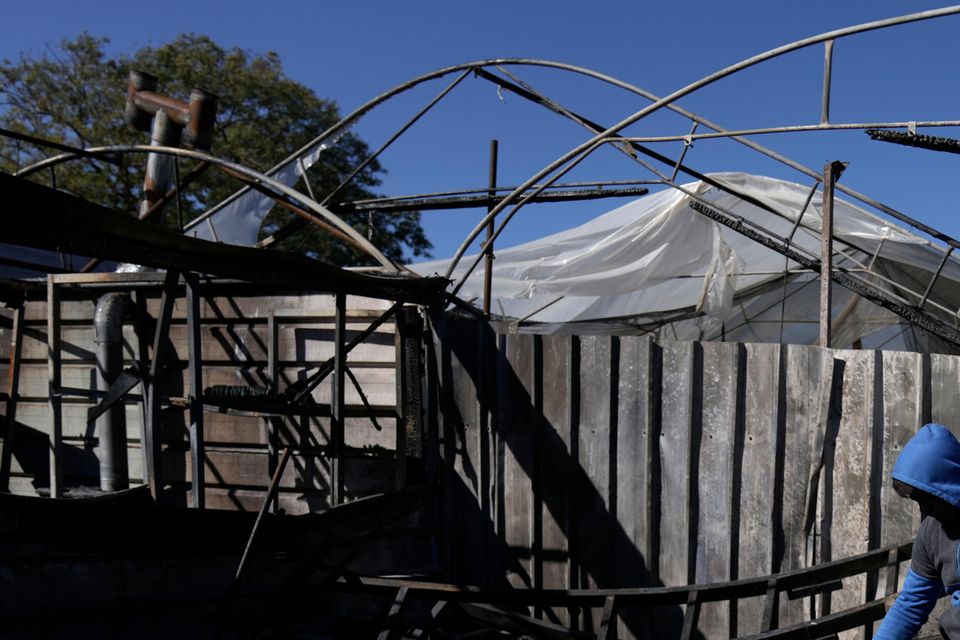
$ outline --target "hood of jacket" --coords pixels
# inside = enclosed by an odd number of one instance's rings
[[[923,426],[904,447],[893,468],[892,477],[925,492],[942,499],[960,510],[960,443],[950,431],[942,425],[934,423]]]

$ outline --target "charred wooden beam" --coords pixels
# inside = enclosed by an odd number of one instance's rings
[[[8,492],[14,442],[22,349],[25,307],[21,305],[14,312],[9,364],[7,394],[5,416],[6,426],[0,458],[0,492]]]
[[[950,138],[926,135],[894,130],[874,129],[868,129],[864,132],[874,140],[937,151],[947,152],[960,154],[960,140]]]
[[[346,213],[371,211],[382,212],[393,212],[455,209],[497,206],[505,196],[487,195],[468,195],[447,197],[426,197],[414,199],[387,199],[364,201],[346,202],[330,208],[339,215]],[[591,200],[622,197],[639,197],[648,194],[650,189],[643,187],[628,187],[626,188],[602,188],[544,192],[529,199],[528,204]]]
[[[140,223],[131,217],[38,184],[0,173],[1,210],[5,215],[4,242],[24,246],[72,252],[164,269],[173,267],[179,270],[210,274],[284,289],[295,288],[317,292],[342,293],[384,299],[427,302],[446,284],[442,278],[428,278],[374,275],[349,271],[300,255],[282,252],[266,252],[250,248],[209,242]]]

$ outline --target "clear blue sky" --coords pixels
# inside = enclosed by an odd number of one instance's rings
[[[205,33],[223,46],[278,53],[288,76],[339,102],[344,114],[393,85],[434,69],[466,61],[498,57],[548,58],[595,69],[662,95],[743,58],[804,37],[848,25],[943,6],[923,0],[838,0],[698,2],[446,1],[280,2],[167,2],[159,3],[0,0],[0,58],[15,58],[22,52],[37,52],[84,31],[111,39],[111,52],[125,52],[166,42],[182,32]],[[486,181],[488,140],[501,140],[500,184],[518,184],[586,137],[579,128],[512,95],[498,96],[492,85],[470,78],[381,159],[389,172],[380,191],[391,195],[484,186]],[[834,121],[960,119],[960,16],[847,38],[836,45],[832,117]],[[861,132],[767,136],[760,142],[817,169],[833,158],[851,162],[843,182],[960,238],[955,193],[960,157],[872,142]],[[819,119],[822,66],[822,45],[760,66],[685,98],[680,104],[729,128],[816,123]],[[645,106],[643,99],[555,72],[521,71],[522,77],[563,104],[603,123],[612,123]],[[806,178],[727,141],[700,141],[688,155],[688,164],[701,171],[747,171],[806,182]],[[526,208],[504,238],[508,245],[574,225],[617,205],[617,200],[556,207],[548,204]],[[443,81],[423,88],[363,119],[356,129],[374,148],[445,85]],[[437,258],[451,255],[480,213],[426,213],[423,221]],[[648,179],[653,176],[615,151],[604,150],[578,168],[569,179]],[[683,134],[690,123],[674,117],[654,116],[629,130],[638,135]],[[679,151],[676,143],[656,147],[671,157]],[[942,129],[926,132],[960,138],[957,131]],[[279,142],[278,159],[290,151]]]

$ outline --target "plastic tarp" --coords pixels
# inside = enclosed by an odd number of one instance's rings
[[[763,316],[770,326],[742,337],[751,341],[809,342],[809,326],[793,337],[784,334],[784,323],[789,324],[788,333],[817,320],[819,291],[813,275],[782,255],[690,208],[695,196],[709,206],[741,218],[785,239],[792,234],[791,245],[814,257],[820,256],[822,193],[810,193],[812,187],[776,179],[740,173],[720,173],[709,176],[735,192],[731,193],[698,181],[640,198],[577,227],[513,247],[495,249],[491,312],[510,320],[539,323],[542,331],[569,323],[604,323],[611,330],[661,323],[665,317],[677,316],[672,336],[682,339],[706,338]],[[921,293],[944,253],[924,239],[838,197],[834,206],[834,234],[841,254],[835,254],[834,264],[855,270],[881,288],[902,293],[879,276],[898,270],[890,279],[911,275]],[[835,286],[835,334],[847,343],[900,323],[899,317]],[[950,257],[930,298],[953,298],[954,283],[960,282],[960,262]],[[463,283],[459,296],[478,305],[484,288],[482,263]],[[421,275],[445,274],[449,259],[410,265]],[[467,256],[453,273],[454,282],[460,283],[473,259]],[[770,207],[776,215],[745,200],[743,194]],[[960,300],[939,300],[955,310]]]
[[[277,202],[271,197],[252,188],[224,200],[209,216],[191,222],[184,230],[184,234],[206,240],[244,246],[253,246],[257,243],[259,233],[263,220]],[[336,144],[347,130],[343,129],[331,137],[322,138],[301,153],[286,160],[269,173],[270,177],[286,186],[291,187],[304,176],[306,171],[319,160],[323,152]]]

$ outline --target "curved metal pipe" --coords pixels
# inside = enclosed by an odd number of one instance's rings
[[[300,203],[307,209],[325,220],[350,237],[355,243],[383,266],[394,271],[399,271],[398,266],[381,252],[361,234],[325,207],[301,193],[259,172],[233,162],[222,159],[203,152],[172,147],[143,145],[115,145],[111,146],[89,148],[85,150],[87,155],[105,155],[113,153],[155,153],[190,158],[207,162],[231,170],[254,182],[274,190]],[[76,154],[71,153],[51,157],[24,169],[14,175],[22,177],[74,158]]]
[[[125,293],[114,292],[103,295],[98,301],[94,317],[94,327],[97,362],[97,389],[105,394],[123,370],[122,336],[123,320],[132,307],[131,298]],[[100,465],[100,488],[105,491],[117,491],[129,488],[125,412],[124,402],[117,402],[96,420],[96,429],[99,437],[98,454]]]

